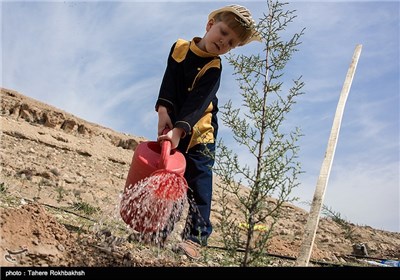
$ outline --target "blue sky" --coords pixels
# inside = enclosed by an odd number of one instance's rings
[[[300,96],[287,121],[287,125],[300,127],[305,135],[300,142],[300,159],[304,173],[300,178],[301,184],[292,194],[300,198],[298,205],[307,210],[312,199],[327,145],[339,97],[356,44],[363,44],[362,51],[345,109],[324,203],[347,220],[359,225],[368,225],[378,229],[400,232],[399,155],[399,19],[400,3],[384,1],[288,1],[286,8],[295,9],[297,17],[287,32],[292,34],[306,28],[299,50],[292,58],[286,70],[283,81],[289,85],[292,79],[303,76],[305,95]],[[157,120],[154,106],[171,45],[178,38],[190,39],[204,35],[207,16],[210,11],[232,3],[244,5],[250,9],[257,21],[267,10],[266,1],[158,1],[150,2],[128,1],[89,1],[85,2],[67,1],[2,1],[1,9],[2,37],[2,86],[47,103],[87,120],[129,134],[155,139]],[[241,101],[231,66],[224,60],[221,86],[218,94],[221,105],[231,98],[238,107]],[[253,43],[232,51],[247,54],[261,52],[261,44]],[[228,140],[231,135],[227,128],[222,127],[219,136]],[[247,151],[232,146],[245,160]]]

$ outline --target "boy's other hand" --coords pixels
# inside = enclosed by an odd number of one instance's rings
[[[184,130],[180,128],[175,128],[162,135],[160,135],[157,140],[160,142],[161,141],[166,140],[171,141],[171,149],[176,149],[179,144],[181,138],[184,133]]]
[[[159,106],[158,111],[158,128],[157,135],[159,136],[163,134],[163,130],[166,128],[172,128],[173,126],[170,118],[168,114],[167,108],[163,106]]]

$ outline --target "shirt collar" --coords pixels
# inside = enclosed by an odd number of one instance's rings
[[[191,42],[190,46],[190,50],[197,55],[201,57],[215,57],[218,55],[212,54],[211,53],[201,50],[196,44],[202,39],[199,37],[194,37],[192,41]]]

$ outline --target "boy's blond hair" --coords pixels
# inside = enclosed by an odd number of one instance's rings
[[[208,19],[213,19],[217,22],[221,21],[228,25],[238,36],[240,41],[239,46],[242,46],[252,41],[261,41],[259,34],[256,30],[255,25],[256,25],[248,9],[242,6],[238,5],[230,5],[216,10],[210,13]]]

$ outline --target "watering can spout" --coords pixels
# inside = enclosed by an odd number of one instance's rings
[[[170,158],[171,152],[171,142],[167,140],[163,140],[161,144],[161,149],[160,160],[158,165],[158,169],[168,169],[168,163]]]

